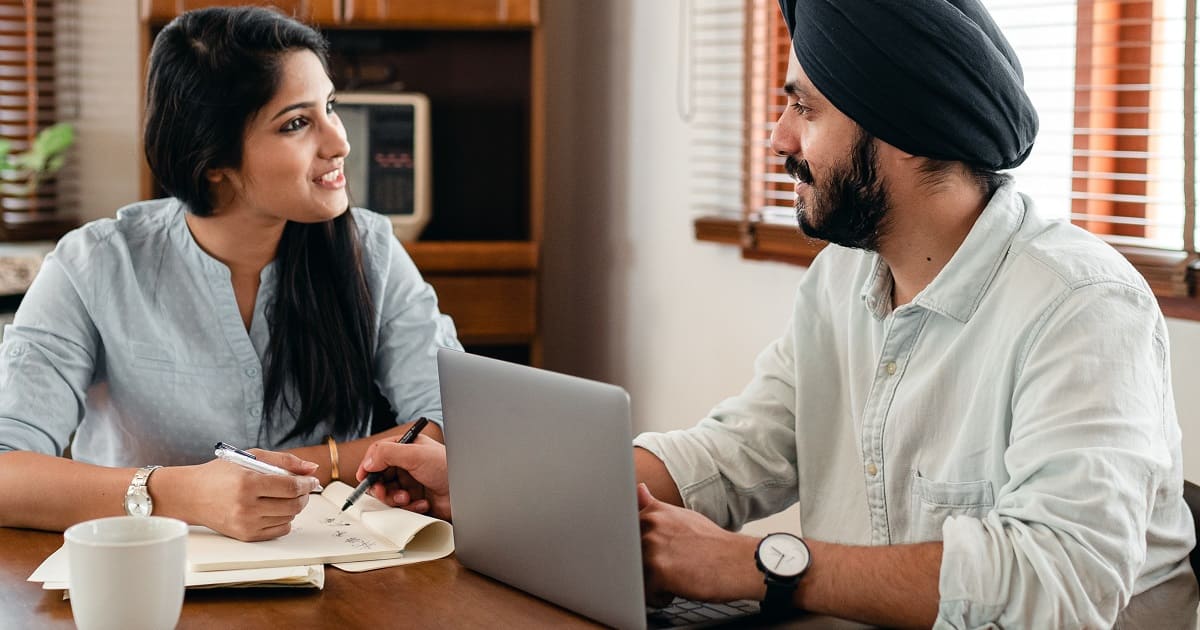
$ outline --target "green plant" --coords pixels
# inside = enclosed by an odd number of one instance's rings
[[[5,171],[3,179],[10,180],[16,179],[24,181],[23,187],[27,195],[37,190],[43,180],[55,174],[64,164],[67,151],[74,142],[74,127],[67,123],[58,123],[42,130],[36,137],[28,150],[20,153],[10,153],[11,141],[0,139],[0,171]]]

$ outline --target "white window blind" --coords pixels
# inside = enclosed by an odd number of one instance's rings
[[[744,95],[745,13],[744,0],[680,0],[680,66],[678,101],[679,113],[691,127],[689,205],[694,214],[722,216],[739,221],[743,211],[742,180],[744,169]]]

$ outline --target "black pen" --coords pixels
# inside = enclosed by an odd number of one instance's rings
[[[351,507],[366,491],[370,487],[379,481],[384,471],[377,471],[370,473],[363,479],[349,496],[341,509],[342,513]],[[429,422],[429,418],[421,417],[414,424],[396,443],[407,444],[414,442],[421,431]]]

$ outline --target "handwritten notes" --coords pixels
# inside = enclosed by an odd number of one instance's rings
[[[336,497],[321,495],[311,495],[308,504],[293,522],[292,530],[288,535],[274,540],[251,543],[247,543],[228,538],[205,528],[193,527],[189,540],[189,561],[193,570],[200,571],[240,568],[251,568],[398,558],[403,556],[402,547],[373,532],[359,520],[361,513],[356,507],[345,513],[340,513]]]

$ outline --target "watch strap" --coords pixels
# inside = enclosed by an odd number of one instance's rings
[[[148,480],[151,474],[162,466],[154,465],[139,468],[136,472],[124,496],[124,509],[126,514],[130,516],[138,516],[143,514],[135,513],[131,507],[131,501],[136,501],[138,497],[143,498],[149,511],[142,516],[152,515],[153,509],[153,502],[148,490]]]
[[[157,465],[152,465],[140,468],[137,470],[131,482],[130,488],[139,487],[144,487],[147,485],[149,476],[157,469],[162,467]]]
[[[799,583],[800,575],[789,579],[781,579],[768,574],[764,579],[766,587],[766,594],[761,603],[761,612],[765,615],[777,615],[791,612],[795,610],[793,598]]]

